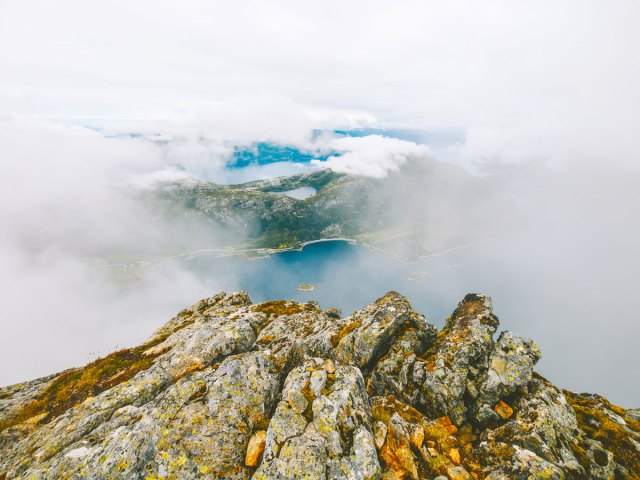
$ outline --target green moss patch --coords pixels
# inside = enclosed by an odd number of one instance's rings
[[[398,413],[403,419],[410,423],[418,424],[422,424],[424,417],[418,410],[400,401],[394,395],[390,395],[386,397],[376,397],[372,403],[372,414],[374,419],[388,423],[390,418],[394,413]]]
[[[601,442],[604,448],[612,452],[614,456],[614,460],[631,472],[640,472],[640,457],[631,439],[628,431],[624,427],[607,416],[602,409],[611,405],[603,398],[601,403],[588,397],[565,390],[564,393],[569,403],[575,411],[579,426],[586,434],[590,438]],[[636,473],[632,478],[640,479],[640,473]],[[625,411],[619,407],[616,407],[617,411]]]
[[[293,315],[294,314],[302,313],[304,309],[302,305],[293,302],[289,302],[282,300],[267,302],[253,306],[253,311],[265,313],[269,316]]]
[[[143,352],[163,341],[168,337],[162,336],[149,343],[130,349],[125,349],[114,352],[103,358],[98,359],[83,367],[66,371],[54,379],[52,383],[35,397],[32,401],[25,405],[11,418],[0,421],[0,431],[37,417],[41,417],[36,423],[44,424],[61,415],[71,408],[80,404],[88,398],[96,395],[132,378],[139,372],[147,369],[152,365],[154,360],[162,351],[149,354]]]
[[[343,338],[359,327],[362,323],[362,318],[357,319],[352,321],[345,326],[336,334],[331,337],[332,346],[336,347],[340,342]]]

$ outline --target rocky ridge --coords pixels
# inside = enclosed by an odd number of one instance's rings
[[[462,300],[440,331],[412,309],[406,298],[392,291],[344,319],[336,309],[321,310],[316,303],[272,302],[253,305],[246,293],[216,294],[180,312],[141,346],[115,352],[86,366],[0,390],[0,479],[270,479],[604,479],[640,479],[640,411],[619,408],[600,396],[562,391],[533,371],[541,353],[533,341],[504,330],[494,341],[499,324],[486,295],[469,294]]]

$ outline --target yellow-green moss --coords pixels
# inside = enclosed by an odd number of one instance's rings
[[[630,472],[640,472],[640,457],[630,437],[629,433],[624,427],[607,416],[602,409],[597,406],[601,402],[606,409],[610,404],[604,399],[598,402],[587,397],[575,394],[565,390],[564,392],[568,402],[574,409],[579,426],[590,438],[601,442],[604,448],[612,452],[615,461],[624,467]],[[574,453],[578,450],[580,460],[584,461],[586,453],[580,451],[580,446],[574,444]],[[632,473],[630,479],[640,479],[640,473]],[[618,411],[625,412],[620,407],[616,407]],[[629,422],[633,424],[638,422]]]
[[[363,319],[356,319],[349,323],[344,327],[336,334],[332,336],[331,340],[334,347],[338,345],[343,338],[356,329],[361,325]]]
[[[172,331],[172,333],[175,333],[191,325],[196,321],[192,319],[191,319],[189,320],[188,320],[175,327]]]
[[[302,395],[304,396],[307,402],[307,406],[303,414],[303,415],[308,423],[313,421],[313,413],[312,404],[315,399],[315,395],[311,388],[311,384],[310,379],[307,379],[304,385],[301,390]]]
[[[276,338],[274,335],[266,335],[259,337],[256,342],[256,343],[263,344],[267,344],[272,342],[277,339]]]
[[[485,306],[483,300],[480,298],[476,298],[472,300],[466,300],[459,305],[454,312],[452,316],[454,321],[461,318],[466,317],[475,316],[485,310]]]
[[[393,414],[397,413],[405,420],[411,423],[421,424],[424,418],[420,412],[414,408],[400,401],[395,396],[391,395],[386,397],[379,397],[374,400],[372,407],[372,414],[374,419],[387,423]]]
[[[429,468],[434,474],[443,475],[447,473],[447,467],[451,466],[451,462],[447,456],[443,454],[438,454],[427,459],[427,464]]]
[[[442,420],[449,417],[443,417],[431,423],[424,425],[425,439],[433,441],[442,448],[446,449],[455,447],[455,442],[449,442],[449,438],[456,432],[450,423]]]
[[[299,304],[282,300],[267,302],[253,306],[253,311],[265,313],[269,316],[273,315],[276,316],[297,314],[303,312],[304,308]]]
[[[163,336],[155,339],[151,342],[135,348],[116,351],[103,358],[98,359],[83,367],[66,371],[53,380],[51,384],[41,392],[30,402],[26,404],[12,417],[0,422],[0,431],[4,430],[33,418],[41,416],[37,423],[44,424],[61,415],[69,409],[83,402],[87,399],[130,379],[139,372],[148,369],[161,351],[149,354],[143,353],[148,349],[164,341],[167,336]]]

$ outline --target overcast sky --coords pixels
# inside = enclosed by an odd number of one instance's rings
[[[166,130],[228,134],[251,139],[260,137],[292,141],[303,138],[311,127],[392,126],[463,129],[468,136],[463,154],[480,161],[562,160],[577,154],[605,161],[626,160],[629,146],[639,146],[635,128],[639,104],[640,62],[636,61],[639,39],[640,3],[630,0],[612,1],[407,1],[255,1],[63,1],[3,0],[0,4],[0,104],[5,112],[45,118],[130,120],[128,127],[142,129],[142,121],[167,120]]]
[[[522,271],[535,272],[521,285],[543,285],[554,292],[539,301],[560,303],[568,325],[578,325],[587,313],[566,306],[588,293],[592,344],[606,328],[618,329],[619,342],[591,355],[612,394],[626,401],[640,402],[640,387],[627,394],[621,382],[639,367],[634,339],[640,334],[631,293],[639,291],[637,245],[640,241],[638,178],[640,86],[640,2],[583,0],[389,1],[302,1],[0,0],[0,287],[3,292],[0,345],[0,385],[83,362],[87,350],[137,342],[174,311],[216,288],[183,271],[161,271],[138,289],[123,291],[105,283],[83,263],[93,252],[127,241],[144,242],[158,232],[145,232],[131,207],[115,187],[170,175],[166,165],[180,161],[190,173],[205,176],[223,164],[232,145],[266,140],[309,147],[312,130],[368,127],[412,129],[430,139],[434,132],[454,132],[457,140],[438,148],[376,137],[361,139],[319,139],[314,146],[344,149],[348,154],[330,160],[335,170],[381,177],[401,166],[408,157],[432,155],[480,174],[498,174],[499,184],[515,196],[531,221],[536,254],[548,259],[542,264],[530,255],[517,256],[519,262],[531,262],[516,272],[513,259],[495,270],[509,271],[515,282]],[[168,151],[134,139],[108,139],[83,125],[115,132],[159,133],[183,142]],[[549,350],[552,361],[576,332],[568,329]],[[64,329],[76,331],[74,344],[60,350]],[[46,333],[37,340],[28,336],[37,331]],[[11,361],[20,355],[21,371]],[[618,350],[614,366],[610,352]]]

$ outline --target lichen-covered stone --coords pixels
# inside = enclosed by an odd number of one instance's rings
[[[458,430],[446,416],[432,421],[414,408],[404,403],[393,396],[388,397],[373,397],[372,402],[372,412],[374,420],[374,435],[381,435],[377,432],[385,432],[384,442],[375,442],[382,464],[384,478],[416,479],[431,478],[447,473],[448,469],[460,465],[464,460],[474,472],[480,468],[471,456],[461,450],[467,446],[470,439],[463,430]]]
[[[481,434],[483,439],[505,443],[533,452],[539,457],[550,463],[561,467],[565,470],[579,476],[585,474],[584,469],[574,452],[576,442],[582,441],[576,419],[575,412],[567,402],[563,393],[541,378],[536,378],[529,383],[529,390],[527,395],[517,399],[514,403],[515,414],[510,418],[508,422],[492,429],[488,429]]]
[[[400,333],[385,355],[377,362],[371,373],[368,383],[368,392],[373,395],[387,395],[391,394],[405,399],[410,403],[415,403],[417,394],[411,373],[418,356],[423,354],[436,339],[437,331],[434,326],[430,325],[424,321],[417,322],[405,324],[405,328]]]
[[[217,294],[181,311],[140,346],[119,351],[81,367],[22,384],[0,388],[0,479],[140,480],[241,479],[494,479],[640,479],[640,427],[638,410],[625,410],[596,395],[561,391],[532,371],[541,354],[534,342],[505,331],[494,344],[493,336],[499,324],[485,295],[467,295],[439,332],[420,314],[413,311],[407,299],[392,291],[344,320],[335,309],[321,310],[316,303],[275,301],[252,305],[247,293]]]
[[[400,331],[409,324],[418,330],[421,336],[421,341],[425,341],[429,334],[429,328],[422,316],[414,313],[407,299],[395,292],[389,292],[388,294],[346,319],[346,324],[336,339],[335,355],[343,363],[349,363],[361,368],[371,367],[372,363],[383,355],[395,341]]]
[[[419,405],[436,416],[448,415],[457,426],[466,420],[467,408],[464,401],[465,395],[476,399],[479,393],[478,384],[487,370],[489,360],[493,347],[493,335],[499,324],[497,317],[493,314],[490,298],[484,295],[467,295],[447,321],[436,342],[428,351],[417,359],[413,366],[412,373],[415,395],[410,401]]]
[[[531,380],[534,366],[541,357],[540,350],[532,340],[521,337],[506,330],[500,336],[494,348],[489,361],[489,367],[478,387],[477,400],[475,409],[477,412],[476,417],[479,422],[485,423],[502,419],[508,419],[512,413],[511,407],[503,400],[520,388],[524,388]]]
[[[369,401],[364,388],[364,381],[359,370],[352,366],[340,366],[321,358],[312,358],[291,371],[284,382],[283,395],[269,426],[263,463],[256,473],[256,478],[355,478],[370,479],[377,478],[380,470],[371,429]],[[305,399],[305,410],[298,411],[289,399],[293,397]],[[321,388],[312,388],[312,379],[327,378]],[[333,370],[330,380],[326,369],[328,365]]]
[[[445,415],[450,416],[458,425],[464,421],[467,409],[463,400],[465,395],[477,396],[479,392],[478,385],[482,380],[493,344],[492,336],[498,324],[497,318],[492,314],[490,298],[480,295],[469,295],[460,304],[441,332],[437,336],[434,328],[428,324],[418,322],[410,328],[404,329],[395,342],[373,368],[368,388],[371,394],[382,395],[392,394],[408,404],[421,406],[433,418]]]

